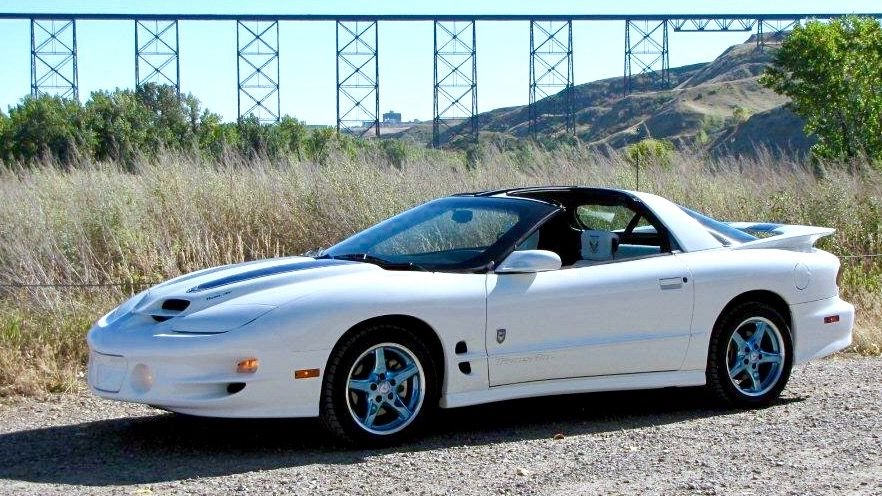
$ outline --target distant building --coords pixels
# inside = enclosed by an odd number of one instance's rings
[[[402,121],[401,113],[398,113],[390,110],[389,112],[383,114],[383,119],[382,124],[387,126],[392,125],[400,125]]]

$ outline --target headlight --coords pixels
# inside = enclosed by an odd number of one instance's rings
[[[148,289],[137,294],[101,318],[98,323],[103,326],[112,323],[124,315],[131,312],[148,294]]]

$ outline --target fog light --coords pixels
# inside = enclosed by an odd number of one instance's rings
[[[133,391],[139,394],[143,394],[147,392],[151,389],[154,382],[154,378],[150,369],[146,364],[138,364],[133,368],[130,381]]]
[[[237,367],[237,373],[247,373],[249,374],[254,373],[258,370],[259,362],[258,358],[249,358],[238,362]]]

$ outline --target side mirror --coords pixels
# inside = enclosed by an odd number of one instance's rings
[[[560,257],[556,253],[545,250],[524,250],[522,251],[513,251],[495,270],[496,273],[532,273],[557,270],[561,268],[562,264]]]

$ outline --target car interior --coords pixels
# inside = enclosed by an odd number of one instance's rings
[[[584,187],[556,190],[518,191],[509,195],[532,198],[559,205],[564,209],[541,225],[517,246],[517,250],[539,249],[555,252],[560,256],[563,268],[574,268],[668,254],[674,250],[668,231],[649,210],[640,203],[624,193],[593,190]]]

